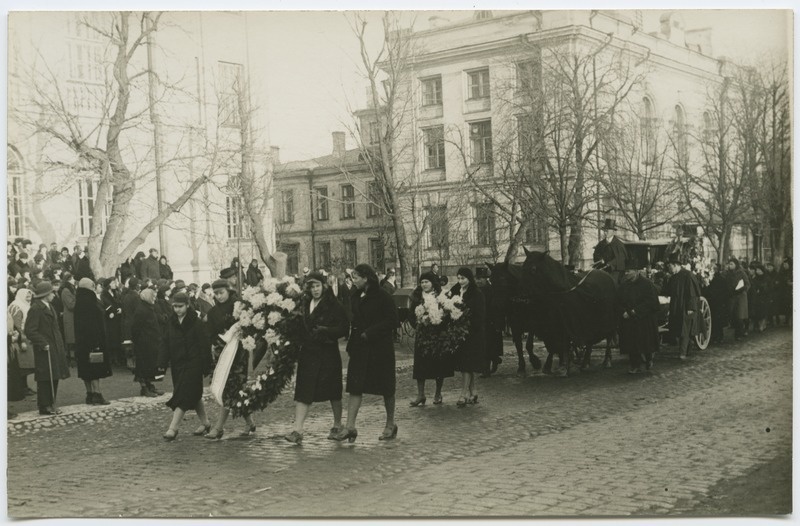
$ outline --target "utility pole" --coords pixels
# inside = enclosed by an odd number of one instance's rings
[[[157,78],[155,74],[155,62],[153,54],[153,49],[155,45],[155,31],[152,20],[149,14],[145,16],[146,27],[148,31],[147,46],[147,56],[149,87],[149,110],[151,122],[153,126],[155,171],[156,175],[156,187],[157,213],[160,214],[163,209],[162,154],[161,131],[161,123],[160,116],[156,109],[156,97]],[[158,224],[159,250],[161,255],[167,256],[167,246],[164,227],[164,221]]]

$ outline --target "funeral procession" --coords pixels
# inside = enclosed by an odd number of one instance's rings
[[[268,2],[258,11],[7,11],[7,331],[6,518],[100,522],[110,519],[402,519],[632,520],[745,517],[759,523],[792,516],[793,360],[792,10],[786,9],[477,10],[473,2],[452,11],[317,11]]]

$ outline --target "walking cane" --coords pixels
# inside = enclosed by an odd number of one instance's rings
[[[56,397],[55,393],[53,375],[52,370],[51,355],[50,350],[48,345],[46,352],[48,356],[48,362],[50,383],[52,399],[53,412],[56,412]]]

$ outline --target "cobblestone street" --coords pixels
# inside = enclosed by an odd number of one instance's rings
[[[417,391],[407,368],[398,373],[398,439],[387,443],[376,440],[383,427],[382,400],[367,396],[358,418],[358,440],[352,445],[325,440],[332,421],[328,403],[313,405],[302,447],[282,439],[291,429],[294,412],[291,393],[286,393],[266,413],[256,415],[257,436],[239,439],[242,420],[229,421],[221,442],[190,436],[198,421],[190,412],[175,443],[161,440],[171,414],[161,403],[117,402],[101,410],[8,423],[8,514],[13,517],[361,517],[501,516],[522,517],[579,516],[698,516],[737,513],[737,509],[711,504],[727,497],[735,480],[738,494],[755,495],[748,509],[758,516],[791,512],[791,476],[772,487],[746,488],[750,472],[792,461],[792,330],[781,328],[741,341],[694,352],[686,362],[679,361],[673,348],[658,354],[652,375],[627,375],[627,358],[616,354],[612,370],[599,369],[602,353],[595,353],[594,369],[565,379],[536,374],[518,378],[510,344],[497,376],[477,380],[480,404],[461,409],[454,405],[459,392],[456,378],[445,381],[444,406],[407,407]],[[758,491],[774,495],[759,509]],[[210,402],[212,419],[219,409]]]

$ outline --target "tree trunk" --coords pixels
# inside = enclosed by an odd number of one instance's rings
[[[561,258],[562,262],[569,263],[568,238],[567,230],[567,226],[565,223],[561,223],[558,228],[560,243],[560,250]]]
[[[516,255],[519,247],[522,241],[524,234],[524,229],[525,225],[524,222],[520,222],[517,228],[515,233],[511,237],[507,251],[504,258],[504,262],[511,263],[513,259]]]
[[[565,263],[574,264],[583,259],[582,249],[583,233],[582,222],[577,218],[571,226],[568,243],[568,250],[569,260],[563,260]]]

